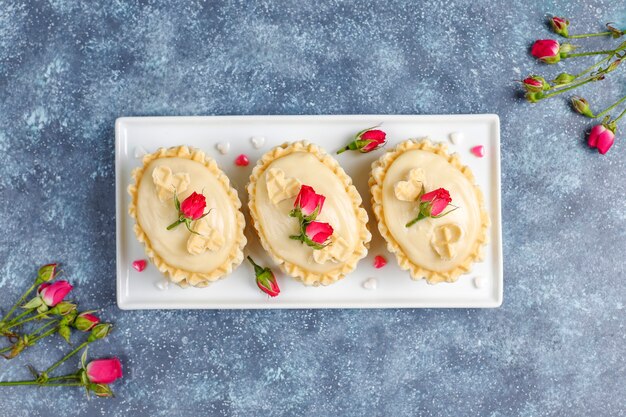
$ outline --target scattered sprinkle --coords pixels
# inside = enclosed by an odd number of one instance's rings
[[[252,136],[250,140],[254,148],[257,149],[261,148],[264,145],[265,141],[265,137],[259,136]]]
[[[165,279],[161,279],[163,280],[158,281],[155,285],[156,288],[162,291],[167,290],[169,286],[169,281]]]
[[[387,264],[387,259],[380,255],[377,255],[374,259],[373,266],[377,269],[379,269],[383,267]]]
[[[475,276],[473,280],[474,286],[479,289],[484,287],[485,285],[485,280],[483,276]]]
[[[240,154],[235,160],[235,164],[238,166],[248,166],[249,164],[249,158],[244,154]]]
[[[132,267],[139,272],[141,272],[145,269],[147,265],[147,261],[143,259],[139,260],[136,260],[132,262]]]
[[[362,285],[364,289],[369,290],[376,290],[377,288],[377,282],[376,278],[369,278],[365,281],[364,281]]]
[[[228,142],[220,142],[215,145],[216,148],[220,154],[225,155],[229,152],[230,147],[230,143]]]
[[[147,156],[147,152],[144,148],[140,146],[136,146],[134,150],[134,157],[137,159],[142,159],[146,154]]]
[[[475,156],[480,158],[484,157],[485,152],[484,150],[484,146],[480,145],[479,146],[475,146],[470,149],[470,152],[475,155]]]
[[[451,143],[456,145],[461,143],[463,141],[464,137],[463,133],[457,132],[453,132],[449,134],[449,140]]]

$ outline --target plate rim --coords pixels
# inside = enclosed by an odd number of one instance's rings
[[[115,121],[115,189],[116,211],[116,300],[118,308],[122,310],[202,310],[247,310],[270,309],[290,310],[313,309],[386,309],[395,308],[400,309],[413,308],[417,309],[428,308],[498,308],[503,304],[504,286],[504,270],[501,189],[501,134],[500,117],[496,113],[472,114],[361,114],[281,115],[203,115],[181,116],[120,116]],[[322,302],[314,300],[304,306],[293,302],[285,302],[268,304],[256,303],[243,306],[237,303],[227,303],[211,306],[195,301],[186,302],[174,301],[163,302],[129,301],[124,296],[122,274],[121,252],[122,240],[122,218],[124,211],[121,202],[126,191],[123,187],[121,171],[122,140],[121,136],[125,125],[140,122],[150,122],[183,123],[188,122],[201,123],[207,121],[266,121],[270,119],[277,122],[284,121],[323,119],[329,121],[349,120],[350,121],[369,120],[383,117],[388,122],[422,119],[434,122],[453,119],[474,121],[481,120],[491,124],[493,138],[496,142],[494,176],[496,186],[494,190],[496,210],[491,212],[492,224],[497,224],[497,235],[498,243],[495,248],[497,257],[496,269],[497,281],[494,297],[484,301],[480,301],[480,305],[469,305],[465,302],[443,302],[432,303],[421,301],[416,305],[409,302],[395,302],[377,300],[360,302],[337,303],[333,301]]]

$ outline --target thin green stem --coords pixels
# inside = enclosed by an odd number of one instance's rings
[[[626,107],[620,114],[618,117],[613,120],[613,122],[616,122],[620,120],[626,113]]]
[[[40,383],[36,380],[31,380],[29,381],[4,381],[0,382],[0,386],[9,386],[28,385],[32,385],[51,386],[55,387],[62,386],[82,386],[82,383],[52,383],[54,384],[46,383]]]
[[[27,310],[17,316],[7,324],[9,324],[13,323],[17,321],[23,317],[33,312],[36,309],[27,309]],[[10,325],[7,329],[14,326]]]
[[[50,311],[45,311],[47,312],[40,313],[34,316],[28,318],[22,321],[16,323],[12,323],[7,329],[9,329],[16,326],[24,324],[28,322],[42,317],[47,315],[49,312]]]
[[[593,33],[570,35],[566,37],[570,39],[583,38],[591,37],[604,36],[611,35],[611,32],[609,31],[604,31],[606,32]]]
[[[1,323],[3,323],[7,321],[13,313],[23,302],[32,291],[36,288],[36,284],[33,284],[12,307],[9,311],[3,318],[0,322]]]
[[[619,100],[612,105],[607,108],[601,112],[596,115],[595,114],[595,118],[598,118],[603,116],[621,103],[625,101],[626,100],[626,96],[625,96]]]
[[[579,78],[581,76],[586,74],[591,71],[595,68],[601,65],[605,62],[611,59],[612,56],[608,56],[590,66],[583,71],[576,75],[575,78]]]
[[[30,341],[30,343],[34,343],[58,331],[58,326],[54,328],[53,328],[38,336],[37,336]]]
[[[557,90],[551,93],[549,93],[543,96],[540,100],[546,99],[560,94],[567,91],[574,89],[592,81],[592,79],[590,78],[578,83],[562,89]]]
[[[32,332],[30,334],[31,336],[35,336],[38,333],[51,325],[59,322],[59,320],[53,320],[51,321],[50,321],[36,329]]]
[[[85,341],[73,350],[60,360],[48,368],[44,373],[48,374],[59,366],[72,356],[79,352],[82,348],[86,346],[90,343],[89,341]]]
[[[61,376],[50,378],[49,377],[48,381],[55,381],[69,379],[80,379],[80,376],[73,374],[69,375]]]
[[[603,50],[599,51],[586,52],[576,53],[571,53],[566,54],[563,58],[565,59],[575,57],[588,56],[595,55],[608,54],[612,54],[616,52],[616,50]]]

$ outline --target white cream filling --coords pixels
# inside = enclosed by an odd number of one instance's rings
[[[183,158],[160,158],[151,162],[146,168],[138,186],[137,209],[137,222],[147,236],[154,251],[170,266],[193,272],[208,273],[221,266],[229,258],[237,233],[236,210],[233,206],[225,188],[202,163]],[[181,202],[193,192],[202,193],[206,198],[206,211],[212,210],[203,220],[223,237],[224,243],[217,251],[208,251],[195,255],[188,252],[187,244],[191,234],[183,223],[171,230],[167,230],[167,226],[176,220],[178,215],[172,199],[160,201],[152,177],[154,169],[161,166],[168,166],[174,175],[181,173],[189,174],[190,182],[185,192],[177,196]]]
[[[433,271],[448,271],[459,265],[471,252],[481,227],[481,220],[479,203],[473,186],[463,174],[443,157],[430,152],[419,150],[410,150],[399,156],[387,170],[382,189],[382,200],[385,222],[390,232],[408,258],[415,264]],[[426,193],[441,187],[448,190],[452,199],[451,204],[460,208],[443,217],[435,219],[431,218],[422,219],[410,227],[404,227],[408,222],[417,216],[419,206],[417,202],[400,201],[397,197],[395,191],[397,183],[408,180],[410,171],[419,167],[424,171],[424,184]],[[462,232],[460,238],[451,244],[453,259],[446,259],[434,250],[431,242],[436,228],[447,224],[459,226]]]
[[[303,152],[295,152],[272,161],[257,181],[255,195],[260,228],[274,255],[300,267],[306,270],[318,273],[325,273],[342,267],[344,262],[333,262],[330,256],[325,263],[319,263],[313,259],[313,249],[298,241],[290,239],[289,236],[299,234],[299,227],[297,219],[289,216],[294,204],[295,197],[283,200],[277,204],[273,204],[268,194],[266,179],[269,171],[273,169],[279,169],[283,171],[286,178],[295,178],[302,184],[312,186],[316,192],[326,197],[321,214],[317,217],[317,221],[329,223],[334,229],[333,237],[340,237],[346,242],[347,252],[351,254],[357,247],[359,235],[359,227],[352,200],[341,181],[330,169],[311,154]]]

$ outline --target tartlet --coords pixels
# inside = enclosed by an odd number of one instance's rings
[[[367,228],[368,215],[361,205],[362,200],[351,179],[334,159],[318,146],[304,141],[282,144],[264,154],[253,169],[247,189],[249,196],[249,208],[252,222],[263,247],[285,273],[307,285],[315,286],[333,284],[355,269],[359,260],[366,256],[371,235]],[[321,249],[315,249],[289,237],[299,233],[298,219],[289,216],[299,191],[303,185],[309,186],[326,198],[317,220],[331,225],[334,230],[328,245]]]
[[[482,192],[476,184],[471,170],[466,166],[462,165],[457,155],[448,155],[445,144],[434,144],[427,140],[407,140],[388,151],[373,163],[369,183],[372,199],[372,208],[378,223],[378,229],[385,240],[389,251],[394,253],[401,269],[409,271],[413,280],[426,279],[428,283],[453,282],[461,275],[470,271],[473,263],[483,259],[483,248],[487,241],[487,233],[490,222],[484,203]],[[439,218],[426,217],[407,227],[410,221],[416,218],[419,208],[418,200],[420,190],[430,191],[441,187],[449,191],[455,209]]]
[[[143,157],[142,166],[132,172],[134,183],[127,188],[131,198],[129,213],[135,220],[134,231],[139,241],[144,244],[146,254],[158,269],[171,281],[182,287],[192,286],[203,287],[227,275],[243,261],[243,249],[246,243],[244,234],[245,222],[237,192],[230,184],[228,177],[221,171],[215,161],[200,150],[183,146],[162,148]],[[175,196],[181,202],[193,192],[202,193],[206,199],[207,216],[191,223],[190,231],[183,225],[170,230],[166,229],[178,216],[178,210],[175,204]]]

